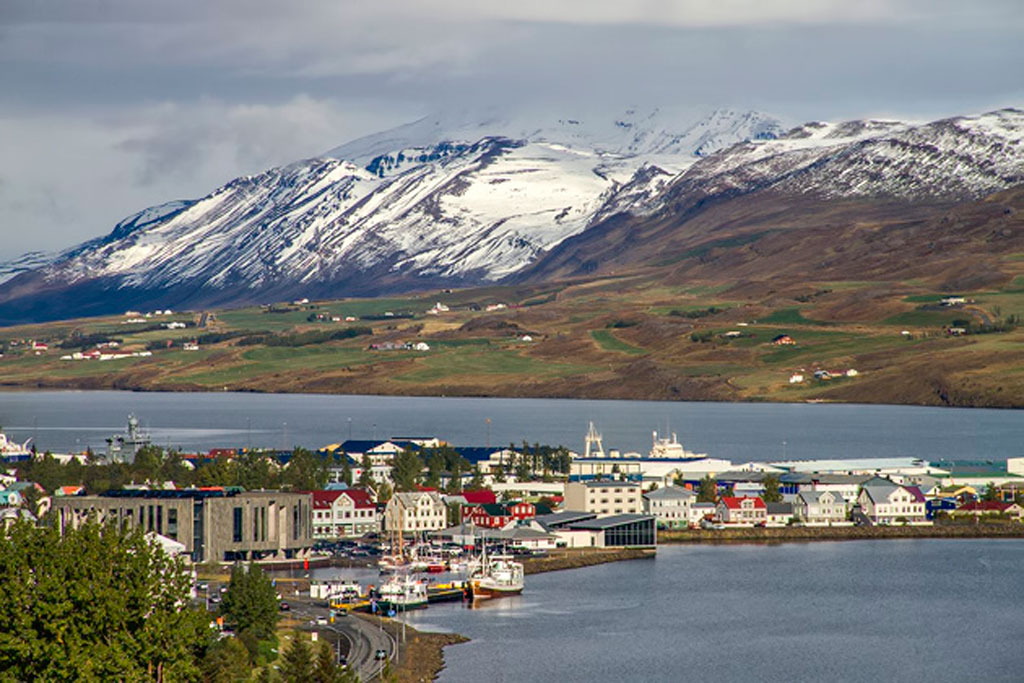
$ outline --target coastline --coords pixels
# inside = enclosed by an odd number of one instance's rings
[[[771,527],[767,528],[741,527],[712,530],[663,530],[658,532],[658,544],[667,545],[738,543],[772,543],[859,540],[916,539],[939,539],[1024,538],[1024,524],[1013,522],[1001,523],[954,524],[929,526],[815,527]]]

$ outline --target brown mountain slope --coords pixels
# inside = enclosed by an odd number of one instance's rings
[[[652,269],[670,272],[669,281],[710,280],[718,282],[921,279],[948,289],[972,289],[1005,281],[1010,274],[1002,265],[1004,258],[1024,250],[1024,185],[976,201],[912,203],[872,199],[830,200],[807,196],[785,196],[767,191],[734,198],[718,198],[691,208],[681,215],[668,212],[652,217],[616,216],[559,245],[516,280],[528,282]]]

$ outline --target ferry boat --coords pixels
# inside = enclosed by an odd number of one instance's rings
[[[23,445],[11,440],[0,430],[0,456],[4,461],[11,462],[27,460],[33,456],[29,446],[31,439],[26,440]]]
[[[524,587],[524,572],[522,564],[513,560],[511,555],[495,555],[488,560],[480,571],[470,581],[473,599],[483,599],[496,598],[521,594]]]
[[[386,611],[391,609],[401,611],[426,607],[428,603],[428,595],[426,583],[414,579],[407,575],[402,576],[391,576],[379,589],[378,607]]]

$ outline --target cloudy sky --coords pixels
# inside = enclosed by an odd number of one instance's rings
[[[630,105],[728,106],[760,109],[791,121],[881,116],[928,119],[1024,104],[1024,3],[1018,0],[513,0],[0,0],[0,260],[31,249],[56,250],[109,231],[117,220],[144,207],[172,199],[201,196],[234,177],[322,152],[355,137],[402,123],[439,109],[493,105],[569,114],[577,110],[618,112]]]

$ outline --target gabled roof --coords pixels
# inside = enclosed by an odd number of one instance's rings
[[[348,490],[339,491],[340,494],[346,496],[352,500],[356,508],[374,508],[376,505],[371,496],[366,490],[360,489],[346,489]]]
[[[900,487],[891,480],[879,477],[873,477],[862,485],[863,492],[875,503],[888,502],[889,496]]]
[[[466,501],[467,503],[477,505],[488,504],[492,504],[496,502],[496,494],[488,489],[472,491],[465,490],[460,494]]]
[[[845,499],[835,491],[825,490],[800,490],[797,495],[805,504],[820,503],[822,498],[827,494],[837,502],[845,502]]]
[[[764,502],[760,497],[750,496],[744,496],[740,497],[732,496],[723,496],[720,501],[730,509],[742,509],[743,501],[748,500],[753,501],[753,507],[756,509],[766,509],[766,506]]]
[[[334,490],[316,490],[310,492],[312,495],[314,509],[319,509],[330,508],[338,497],[342,494],[342,491]]]
[[[696,494],[692,490],[676,486],[665,486],[643,494],[643,497],[649,500],[660,500],[664,499],[675,500],[683,500],[695,498]]]
[[[769,502],[765,504],[766,506],[767,514],[772,515],[792,515],[793,511],[793,505],[789,502]]]

